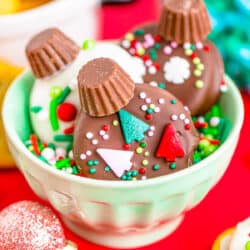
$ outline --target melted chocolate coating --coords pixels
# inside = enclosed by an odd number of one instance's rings
[[[203,114],[208,111],[211,106],[217,101],[220,95],[220,84],[223,80],[224,74],[224,68],[222,58],[213,43],[207,40],[202,43],[204,49],[195,49],[194,54],[196,57],[200,59],[200,63],[204,65],[204,69],[199,77],[195,76],[193,72],[195,71],[196,67],[193,61],[193,56],[185,54],[185,50],[182,45],[179,45],[175,48],[171,48],[173,52],[169,55],[163,52],[164,48],[167,46],[171,47],[171,42],[166,41],[158,36],[159,41],[155,42],[160,45],[160,49],[154,49],[157,54],[157,59],[153,60],[153,64],[157,64],[160,68],[155,74],[150,73],[149,67],[146,67],[146,73],[143,80],[147,83],[154,82],[166,84],[166,90],[167,90],[181,100],[184,104],[188,106],[192,115],[196,115]],[[189,63],[190,67],[189,69],[191,74],[182,84],[175,84],[171,81],[166,80],[165,76],[164,67],[165,63],[170,61],[169,60],[174,57],[178,57],[184,59]],[[150,34],[153,38],[158,35],[158,28],[157,24],[151,24],[138,28],[146,33],[145,34]],[[135,37],[135,41],[143,43],[145,40],[143,35],[133,32]],[[203,86],[199,89],[195,84],[197,80],[201,80],[203,82]],[[145,54],[141,58],[146,55],[150,55],[150,51],[154,46],[145,49]],[[130,48],[124,48],[132,54]],[[122,46],[122,39],[121,46]]]
[[[128,149],[124,149],[125,142],[118,115],[117,113],[106,117],[91,117],[82,110],[79,114],[76,123],[73,152],[74,152],[74,158],[83,175],[90,178],[106,180],[120,180],[120,177],[115,175],[112,169],[106,168],[107,164],[97,152],[98,149],[109,149],[125,151],[132,151],[133,155],[131,159],[132,165],[130,171],[137,170],[139,174],[135,177],[139,180],[147,178],[151,178],[164,175],[178,171],[192,165],[192,155],[198,143],[198,134],[193,124],[189,111],[183,107],[182,103],[171,94],[166,91],[153,87],[147,84],[136,84],[134,97],[127,106],[122,108],[150,126],[150,130],[144,133],[145,136],[143,140],[138,142],[132,142]],[[176,158],[176,169],[170,169],[170,163],[163,158],[157,158],[156,153],[166,127],[169,122],[173,126],[177,136],[178,137],[185,152],[184,157]],[[152,119],[146,120],[146,112],[142,105],[150,106],[149,100],[155,106],[161,108],[152,114]],[[146,146],[141,153],[136,153],[136,149],[140,146],[141,142],[145,142]],[[88,161],[98,161],[97,166],[89,166]],[[152,170],[155,164],[159,164],[159,170]],[[142,160],[147,160],[148,164],[143,167]],[[90,174],[90,168],[95,168],[95,173]],[[119,154],[112,156],[118,159],[119,163]],[[172,104],[170,100],[176,100],[176,104]],[[172,115],[176,115],[176,120],[172,119]],[[189,129],[185,129],[185,125],[189,124]],[[145,169],[145,173],[142,173],[141,167]],[[142,93],[147,96],[144,98],[141,97]],[[104,131],[108,138],[104,138]],[[145,156],[145,152],[148,152],[149,156]],[[109,129],[106,132],[102,129]],[[120,124],[116,124],[118,120]]]

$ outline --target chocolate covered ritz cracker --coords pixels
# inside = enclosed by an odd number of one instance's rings
[[[83,175],[90,178],[106,180],[138,180],[160,176],[175,172],[192,165],[192,154],[198,143],[198,134],[193,125],[191,117],[187,108],[171,94],[158,88],[155,88],[147,84],[135,85],[127,74],[113,61],[109,59],[102,58],[91,61],[83,67],[78,76],[78,84],[82,108],[77,119],[74,136],[74,158]]]
[[[182,101],[191,111],[192,115],[198,115],[207,112],[212,105],[218,100],[221,92],[224,88],[224,69],[221,57],[217,49],[210,41],[205,39],[210,32],[211,28],[207,10],[202,0],[165,0],[159,23],[152,24],[141,27],[125,35],[120,43],[123,48],[127,50],[130,54],[143,60],[145,68],[144,82],[149,83],[150,85],[166,89]]]

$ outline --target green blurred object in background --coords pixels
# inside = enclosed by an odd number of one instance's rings
[[[249,33],[250,25],[250,0],[225,0],[221,1],[215,0],[205,0],[209,10],[210,15],[212,19],[213,29],[212,33],[209,35],[209,39],[215,42],[223,56],[225,67],[226,72],[232,77],[239,86],[250,91],[250,31]]]

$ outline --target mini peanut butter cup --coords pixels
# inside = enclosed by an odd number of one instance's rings
[[[57,28],[51,28],[43,31],[32,38],[26,47],[26,55],[29,61],[31,67],[34,74],[37,78],[42,78],[54,75],[54,74],[63,69],[70,63],[74,61],[81,49],[69,38]]]
[[[99,58],[91,61],[86,64],[80,71],[78,77],[79,92],[80,96],[81,103],[83,110],[91,116],[97,117],[101,117],[110,115],[115,113],[127,105],[134,96],[134,92],[135,84],[127,74],[117,63],[110,59],[104,58]]]
[[[208,13],[203,1],[204,0],[165,0],[164,5],[161,16],[159,26],[159,33],[165,40],[170,41],[174,41],[179,44],[183,44],[187,42],[192,43],[200,42],[205,40],[207,36],[211,31],[211,26]]]

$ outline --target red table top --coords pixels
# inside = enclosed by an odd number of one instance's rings
[[[217,235],[223,230],[232,226],[250,215],[249,187],[250,173],[250,153],[249,142],[250,120],[247,114],[250,114],[250,96],[243,92],[246,117],[238,146],[228,170],[223,178],[217,185],[208,195],[203,202],[186,214],[184,221],[181,225],[172,235],[157,243],[140,249],[145,250],[165,249],[169,250],[207,250],[211,249],[212,244]],[[118,38],[132,27],[144,21],[154,20],[158,17],[159,11],[157,4],[158,0],[137,0],[134,4],[121,6],[106,6],[98,14],[103,20],[103,32],[99,35],[103,38]],[[30,200],[43,202],[31,191],[20,172],[16,170],[0,170],[0,210],[9,204],[21,200]],[[84,249],[93,250],[102,250],[107,248],[97,246],[78,237],[65,228],[65,233],[67,238],[77,243],[80,250]]]

